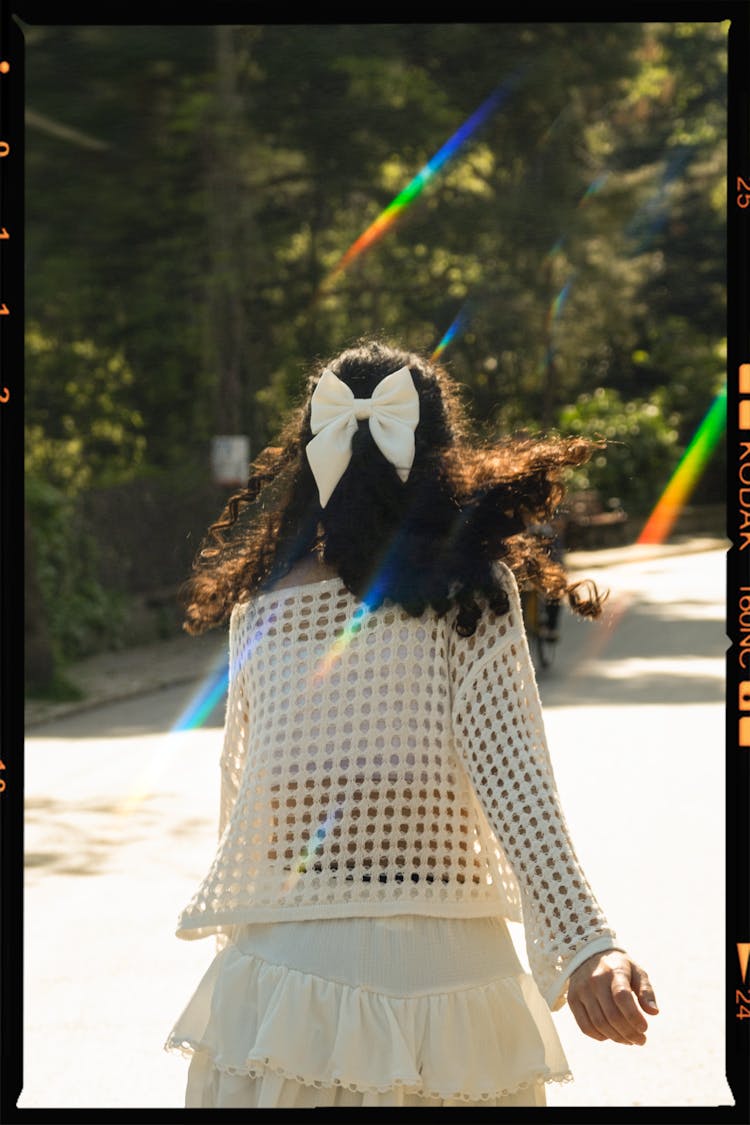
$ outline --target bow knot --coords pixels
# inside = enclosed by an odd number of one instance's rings
[[[352,404],[355,416],[357,420],[365,420],[370,418],[372,414],[372,399],[366,399],[354,398]]]
[[[407,481],[414,458],[414,431],[419,421],[419,398],[408,366],[385,377],[375,388],[370,399],[355,398],[350,388],[327,368],[323,373],[311,397],[310,426],[315,437],[306,445],[306,453],[319,490],[321,508],[325,505],[351,460],[351,440],[360,420],[369,420],[370,433],[381,452],[395,467],[402,481]]]

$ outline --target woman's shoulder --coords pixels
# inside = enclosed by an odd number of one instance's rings
[[[311,557],[297,563],[280,579],[273,586],[274,591],[308,585],[314,585],[320,582],[334,579],[339,577],[338,573],[335,568],[323,562],[317,556]]]
[[[493,564],[493,571],[496,578],[511,597],[519,596],[518,583],[514,571],[506,563],[501,560],[495,560]]]
[[[335,568],[323,563],[315,557],[298,562],[284,575],[272,583],[263,586],[258,590],[241,597],[234,605],[230,617],[230,624],[236,624],[239,618],[244,615],[263,598],[280,593],[287,592],[290,596],[297,592],[303,592],[308,589],[340,578]]]

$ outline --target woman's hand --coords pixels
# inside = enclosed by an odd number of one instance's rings
[[[654,993],[646,972],[637,965],[625,954],[615,949],[594,955],[582,963],[571,975],[568,986],[568,1003],[579,1027],[587,1035],[599,1041],[610,1039],[619,1043],[643,1045],[646,1041],[647,1022],[638,1006],[650,1015],[658,1014]]]

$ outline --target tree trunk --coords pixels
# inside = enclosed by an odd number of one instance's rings
[[[50,688],[54,678],[55,664],[41,591],[37,578],[36,562],[33,533],[28,511],[25,507],[24,514],[25,592],[25,644],[24,648],[26,689],[30,692],[42,692]]]
[[[249,281],[254,274],[249,264],[256,256],[249,204],[241,182],[242,150],[247,144],[246,132],[243,128],[237,85],[238,63],[234,40],[235,28],[217,25],[215,33],[216,90],[212,119],[208,177],[209,218],[212,261],[208,287],[207,355],[216,372],[216,434],[250,434],[252,455],[257,452],[258,431],[253,412],[255,385],[254,371],[262,370],[249,346],[252,326],[248,325],[245,302]],[[246,417],[245,402],[250,405],[250,416]]]

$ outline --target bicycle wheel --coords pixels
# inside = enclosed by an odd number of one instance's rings
[[[543,623],[540,619],[543,615],[543,603],[538,593],[533,587],[522,592],[521,601],[525,630],[535,665],[540,669],[547,668],[550,657],[548,647],[541,634],[543,630]]]
[[[545,669],[551,666],[556,651],[558,640],[557,631],[552,627],[548,614],[548,607],[544,601],[540,601],[537,625],[535,632],[535,640],[540,666]]]
[[[537,633],[535,638],[537,651],[538,653],[540,666],[544,669],[549,668],[552,664],[557,642],[546,637],[540,633]]]

